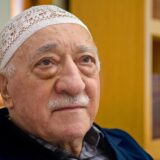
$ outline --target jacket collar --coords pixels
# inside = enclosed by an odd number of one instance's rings
[[[95,124],[93,124],[97,126],[104,135],[105,140],[109,143],[113,150],[115,154],[116,158],[116,160],[136,160],[134,159],[139,160],[144,160],[144,156],[142,156],[142,154],[137,152],[137,154],[135,154],[134,150],[136,150],[138,148],[139,151],[139,148],[135,146],[136,147],[131,146],[134,144],[131,145],[131,144],[133,140],[132,141],[130,137],[130,143],[128,144],[126,144],[126,139],[123,139],[123,137],[119,136],[118,137],[116,132],[120,132],[119,130],[115,130],[114,134],[112,129],[103,129]],[[149,160],[148,158],[145,160]]]

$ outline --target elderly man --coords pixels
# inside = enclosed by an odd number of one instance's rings
[[[75,16],[55,6],[50,6],[44,5],[30,8],[12,19],[4,28],[1,32],[0,37],[0,90],[6,109],[0,109],[0,160],[77,160],[149,160],[153,159],[125,132],[118,130],[103,129],[93,123],[98,110],[99,102],[99,71],[100,67],[97,53],[97,49],[93,41],[91,34],[86,26]]]

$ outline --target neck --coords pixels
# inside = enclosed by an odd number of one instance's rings
[[[60,143],[55,146],[57,146],[62,149],[71,154],[77,156],[75,157],[79,157],[82,147],[83,139],[77,139],[69,142],[63,143],[65,142],[60,142]]]

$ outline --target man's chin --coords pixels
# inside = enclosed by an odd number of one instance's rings
[[[68,113],[68,111],[65,115],[64,112],[58,112],[54,114],[53,115],[48,124],[48,131],[57,138],[59,137],[60,138],[70,137],[73,138],[80,137],[84,137],[87,132],[90,128],[92,124],[90,117],[86,111],[87,110],[80,110],[82,111],[77,111],[73,113],[73,112]]]
[[[64,141],[68,141],[78,139],[83,139],[83,138],[86,134],[90,128],[91,126],[89,122],[84,124],[84,123],[77,122],[77,123],[75,122],[73,123],[72,123],[65,125],[60,125],[59,128],[55,129],[54,127],[54,131],[53,135],[54,133],[54,137],[56,132],[56,136],[57,140],[58,138],[64,140]]]
[[[79,136],[77,135],[82,136],[86,134],[86,133],[90,128],[90,127],[89,123],[85,124],[79,123],[73,123],[75,124],[67,125],[69,126],[65,128],[67,129],[65,129],[67,133],[66,134],[66,135],[70,135],[75,136],[73,135],[77,136],[75,135]]]

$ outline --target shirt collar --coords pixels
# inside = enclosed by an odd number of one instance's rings
[[[100,141],[101,136],[103,136],[103,135],[99,129],[95,126],[93,125],[86,135],[84,139],[82,150],[80,154],[80,157],[81,159],[94,157],[94,156],[98,154],[98,145]]]
[[[97,148],[100,141],[101,136],[103,136],[103,133],[94,125],[93,125],[90,130],[89,130],[84,138],[82,149],[80,155],[80,159],[87,158],[89,158],[94,157],[97,153]],[[36,137],[32,135],[30,135],[34,140],[35,138],[35,140],[46,148],[54,152],[61,149],[59,149],[59,148],[49,143],[42,139]],[[64,154],[68,154],[68,153],[64,151],[63,150]]]

